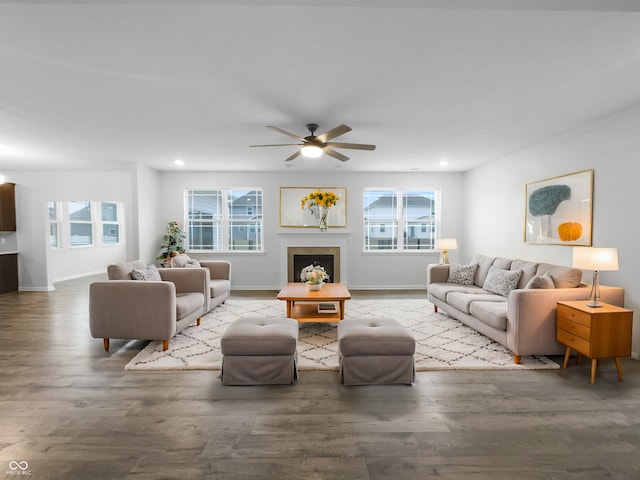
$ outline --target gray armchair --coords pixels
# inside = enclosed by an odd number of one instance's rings
[[[168,349],[170,340],[174,335],[193,323],[200,324],[200,318],[207,311],[209,303],[209,278],[205,269],[158,269],[162,281],[141,281],[132,279],[132,270],[143,269],[147,266],[141,261],[117,263],[108,267],[108,281],[95,282],[90,285],[90,331],[93,338],[103,338],[105,352],[109,350],[109,339],[163,340],[163,351]]]
[[[230,278],[231,276],[231,263],[223,260],[199,260],[191,259],[187,254],[183,254],[175,256],[171,260],[171,268],[188,268],[192,269],[200,267],[208,269],[210,282],[210,302],[209,309],[212,309],[219,305],[224,303],[230,294],[231,286]]]

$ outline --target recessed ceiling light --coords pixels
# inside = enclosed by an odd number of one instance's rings
[[[184,165],[184,161],[180,159],[176,159],[174,162],[175,165],[182,166]]]
[[[448,166],[449,164],[450,163],[446,160],[441,160],[443,161],[440,161],[439,165],[445,167],[443,166]]]

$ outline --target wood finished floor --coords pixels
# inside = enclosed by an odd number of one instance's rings
[[[0,478],[18,478],[17,462],[27,462],[32,479],[351,479],[397,480],[428,479],[508,480],[601,479],[636,480],[640,478],[640,361],[623,359],[625,382],[618,382],[613,360],[603,361],[594,385],[589,385],[589,362],[560,371],[489,372],[473,371],[419,372],[414,386],[342,387],[335,372],[301,372],[299,381],[293,386],[222,387],[216,371],[126,372],[122,368],[146,343],[112,340],[112,352],[104,353],[101,340],[90,338],[88,326],[88,279],[60,283],[56,291],[0,294]],[[234,296],[275,296],[275,292],[234,292]],[[421,295],[425,292],[395,292],[392,296]],[[356,299],[380,294],[352,292]]]

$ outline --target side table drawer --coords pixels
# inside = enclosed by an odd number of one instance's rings
[[[565,317],[558,317],[557,322],[557,327],[560,329],[577,336],[585,340],[590,341],[591,339],[591,329],[588,327],[574,321],[570,320]]]
[[[567,346],[586,356],[590,356],[590,343],[583,339],[564,330],[557,329],[557,340]]]
[[[589,313],[581,311],[559,304],[557,307],[557,316],[565,318],[572,321],[583,325],[589,327],[591,323],[591,316]]]

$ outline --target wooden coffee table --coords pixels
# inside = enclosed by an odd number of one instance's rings
[[[289,283],[277,294],[277,299],[286,301],[286,317],[295,319],[299,322],[338,322],[344,318],[344,313],[345,301],[351,298],[349,291],[343,284],[337,283],[325,283],[320,290],[314,291],[310,291],[304,283]],[[325,302],[338,302],[337,311],[333,313],[318,313],[318,304]]]

